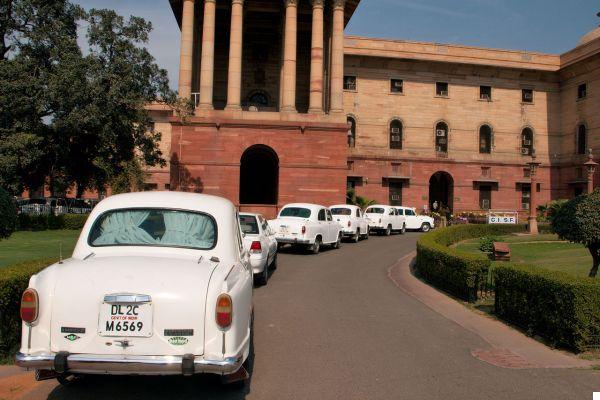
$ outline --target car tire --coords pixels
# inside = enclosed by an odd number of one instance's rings
[[[332,245],[332,248],[335,249],[339,249],[341,246],[342,237],[342,233],[340,232],[338,235],[337,241]]]
[[[267,262],[264,268],[263,272],[256,276],[256,283],[260,286],[266,286],[268,282],[269,270],[269,264],[267,259]]]
[[[278,258],[278,254],[276,252],[275,255],[271,265],[271,269],[273,270],[277,269]]]
[[[402,228],[400,232],[401,235],[402,233],[402,235],[406,233],[406,224],[403,224]]]
[[[361,235],[360,233],[360,229],[357,229],[356,234],[352,237],[352,241],[355,243],[358,243],[360,239]]]
[[[370,227],[367,227],[366,232],[364,236],[364,239],[367,240],[369,239],[370,235]]]
[[[392,228],[391,225],[388,225],[385,231],[384,230],[384,235],[387,236],[391,236],[392,232]]]
[[[421,231],[424,232],[429,232],[431,228],[430,224],[428,223],[423,223],[421,227]]]
[[[319,237],[318,236],[315,240],[314,244],[309,247],[311,253],[314,254],[318,254],[320,251],[321,242],[321,238]]]

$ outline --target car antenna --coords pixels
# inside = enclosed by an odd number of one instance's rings
[[[63,264],[62,249],[62,242],[59,242],[59,264]]]

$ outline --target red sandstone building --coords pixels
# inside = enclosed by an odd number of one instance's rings
[[[343,31],[360,0],[170,0],[171,5],[182,32],[179,96],[195,100],[195,114],[184,121],[173,116],[172,111],[156,106],[151,107],[156,129],[163,133],[163,151],[171,156],[168,168],[152,171],[150,186],[160,190],[186,190],[226,196],[245,210],[260,210],[271,217],[282,204],[298,201],[331,204],[344,202],[347,188],[379,202],[427,208],[435,201],[449,206],[454,212],[493,209],[526,211],[531,189],[528,166],[533,152],[541,163],[535,187],[539,203],[577,195],[586,189],[586,173],[583,167],[589,147],[600,153],[600,28],[585,36],[575,49],[561,55],[343,36]]]

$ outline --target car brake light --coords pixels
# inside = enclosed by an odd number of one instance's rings
[[[217,298],[216,309],[216,321],[220,328],[225,329],[231,325],[232,321],[232,300],[230,296],[226,294],[222,294]]]
[[[254,253],[258,253],[262,252],[262,247],[260,241],[253,241],[250,248],[250,252]]]
[[[303,235],[306,233],[306,226],[303,226],[301,231]]]
[[[351,227],[351,221],[348,221],[348,227]]]
[[[33,289],[29,288],[23,294],[21,300],[20,315],[22,320],[27,323],[32,323],[36,321],[38,317],[38,311],[39,301],[37,291]]]

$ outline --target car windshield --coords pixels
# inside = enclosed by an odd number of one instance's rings
[[[331,212],[333,215],[341,215],[348,216],[352,215],[352,213],[351,209],[347,208],[333,208],[332,207]]]
[[[257,220],[255,216],[244,215],[240,215],[239,217],[240,221],[241,229],[244,234],[249,234],[254,235],[259,234],[259,229]]]
[[[286,207],[281,211],[279,216],[282,217],[288,217],[309,218],[311,214],[311,213],[310,209],[298,207]]]
[[[373,207],[375,208],[371,208],[367,209],[366,213],[373,214],[384,214],[385,210],[383,208]]]
[[[87,242],[93,247],[110,246],[149,246],[189,248],[203,250],[213,249],[216,244],[217,228],[214,219],[208,215],[197,212],[179,210],[159,209],[126,209],[109,211],[101,215],[95,222],[92,228]]]

